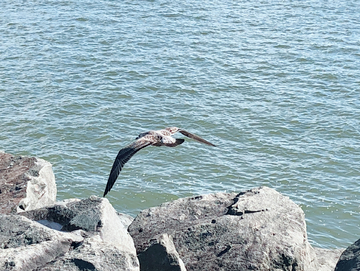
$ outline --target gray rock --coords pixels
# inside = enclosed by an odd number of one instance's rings
[[[54,261],[49,262],[38,270],[46,271],[63,270],[69,271],[70,270],[109,270],[139,270],[139,265],[135,254],[126,253],[115,246],[101,240],[100,235],[96,235],[85,239],[83,243],[77,248],[70,251],[62,257],[60,257]]]
[[[345,249],[328,249],[318,248],[314,248],[318,260],[319,266],[319,267],[318,271],[333,271],[335,266],[338,261],[340,256],[344,250]]]
[[[335,270],[336,271],[356,271],[360,270],[360,239],[354,243],[347,248],[341,255],[339,260],[336,265]]]
[[[24,212],[19,215],[8,216],[1,220],[0,233],[1,248],[0,255],[0,270],[103,270],[127,270],[132,271],[139,270],[139,265],[133,241],[123,224],[122,220],[107,199],[92,196],[83,200],[68,200],[51,206]]]
[[[123,226],[126,231],[127,231],[128,228],[131,223],[133,222],[134,218],[132,216],[125,214],[121,213],[117,213],[117,215],[118,215]]]
[[[36,222],[30,220],[22,216],[14,215],[8,215],[0,214],[0,242],[1,246],[0,253],[0,270],[33,270],[50,262],[63,255],[73,247],[79,244],[83,241],[83,236],[72,233],[66,233],[52,230]]]
[[[143,252],[138,255],[140,266],[142,271],[154,271],[152,270],[161,271],[186,271],[185,265],[180,258],[178,253],[175,248],[172,238],[168,234],[163,234],[152,240],[150,247]]]
[[[152,245],[151,240],[162,233],[172,236],[175,247],[187,270],[296,270],[317,271],[322,268],[313,249],[307,241],[306,227],[303,211],[294,202],[272,189],[264,187],[237,194],[233,193],[222,193],[181,199],[142,211],[129,227],[129,231],[134,240],[137,251],[140,256]]]
[[[51,164],[45,160],[33,157],[26,157],[20,156],[16,157],[10,154],[0,152],[0,213],[7,214],[40,208],[49,205],[54,204],[56,199],[56,187],[55,178],[53,173]]]
[[[38,209],[22,213],[20,214],[36,221],[51,223],[57,223],[59,228],[61,224],[61,231],[72,231],[81,229],[87,232],[98,232],[102,240],[120,248],[129,251],[134,249],[133,241],[126,229],[124,220],[115,210],[106,198],[101,198],[94,196],[92,196],[87,199],[81,200],[66,200],[68,201],[58,203],[52,206]]]

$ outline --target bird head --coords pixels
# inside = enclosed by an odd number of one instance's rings
[[[179,128],[175,127],[169,127],[164,130],[166,130],[170,132],[172,134],[177,133],[175,132],[179,131]]]

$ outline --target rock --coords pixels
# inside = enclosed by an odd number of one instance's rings
[[[20,214],[35,221],[61,224],[61,231],[72,231],[81,229],[87,232],[98,232],[103,240],[104,241],[125,250],[130,251],[135,248],[131,237],[124,226],[123,221],[115,210],[106,198],[100,198],[92,195],[89,199],[66,201],[62,203],[58,203],[52,206],[38,209],[22,213]]]
[[[344,250],[345,249],[328,249],[318,248],[314,248],[318,260],[319,266],[319,267],[318,271],[333,271],[335,266],[338,261],[341,254]]]
[[[354,243],[347,248],[341,255],[339,260],[336,265],[335,270],[336,271],[356,271],[360,270],[360,239]]]
[[[171,237],[166,234],[162,234],[155,239],[151,240],[151,246],[143,252],[138,255],[140,266],[142,271],[154,271],[152,270],[161,271],[186,271],[184,264],[180,258],[178,253],[176,250]]]
[[[263,187],[238,194],[232,193],[220,193],[195,197],[179,199],[141,212],[129,227],[129,231],[134,240],[139,258],[153,245],[152,240],[163,234],[167,234],[172,237],[175,247],[187,270],[296,270],[317,271],[323,268],[318,261],[314,250],[307,241],[306,227],[303,211],[290,199],[267,187]],[[158,261],[164,258],[162,255]]]
[[[65,233],[52,230],[38,223],[21,216],[15,215],[8,215],[0,214],[1,223],[0,224],[0,241],[1,245],[0,256],[0,270],[33,270],[44,265],[48,262],[50,262],[63,255],[73,247],[79,244],[84,240],[82,236],[71,233]]]
[[[0,213],[7,214],[39,208],[49,205],[54,204],[56,199],[56,189],[55,178],[53,173],[51,164],[45,160],[33,157],[26,157],[20,156],[16,157],[10,154],[0,152]]]
[[[54,261],[48,262],[45,266],[41,267],[41,271],[70,270],[99,270],[139,270],[139,267],[136,255],[128,254],[114,246],[107,243],[102,242],[100,235],[96,235],[86,239],[80,246],[68,252],[68,253]]]
[[[131,223],[133,222],[134,218],[129,215],[120,213],[117,213],[118,216],[125,230],[127,231],[128,228]]]
[[[76,199],[66,200],[55,204],[56,192],[55,178],[50,163],[34,157],[17,157],[0,152],[0,270],[63,270],[67,271],[74,270],[152,270],[162,271],[207,270],[255,270],[328,271],[333,270],[342,250],[328,250],[311,247],[307,240],[305,220],[303,211],[288,198],[267,187],[262,187],[237,194],[233,193],[221,193],[181,199],[142,211],[134,220],[129,216],[117,213],[106,199],[93,196],[83,200]],[[360,239],[343,253],[336,267],[337,271],[350,270],[359,270]],[[136,251],[132,237],[135,239]]]
[[[8,216],[4,218],[6,226],[1,225],[0,236],[2,247],[0,254],[0,270],[70,270],[127,270],[132,271],[139,270],[139,265],[133,241],[123,224],[122,220],[107,199],[92,196],[83,200],[68,200],[51,206],[24,212],[17,215]],[[11,229],[11,222],[22,226]],[[15,219],[19,221],[10,221]],[[43,225],[51,226],[49,228]]]

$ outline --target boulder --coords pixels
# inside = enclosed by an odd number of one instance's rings
[[[266,187],[261,187],[237,194],[233,193],[220,193],[180,199],[141,212],[135,219],[128,229],[134,241],[141,263],[148,252],[151,256],[148,250],[153,249],[153,242],[162,234],[166,234],[172,237],[175,248],[179,256],[184,263],[187,270],[296,270],[317,271],[322,269],[322,264],[317,260],[316,253],[307,241],[306,227],[303,210],[287,197],[280,194],[274,190]],[[162,256],[152,261],[160,261],[165,258]],[[141,265],[141,270],[147,269]]]
[[[335,270],[336,271],[356,271],[360,270],[360,239],[354,243],[347,248],[341,255],[339,260],[336,265]]]
[[[0,253],[0,270],[71,270],[127,270],[132,271],[139,270],[139,265],[133,241],[127,231],[122,219],[106,199],[93,196],[83,200],[69,200],[55,204],[51,206],[20,213],[22,215],[12,215],[4,216],[1,221],[6,221],[0,225],[0,240],[2,245]],[[130,218],[125,218],[127,224]],[[17,227],[11,227],[14,223]]]
[[[16,213],[22,211],[30,210],[53,204],[55,203],[57,190],[56,189],[55,178],[53,173],[51,164],[45,160],[33,157],[15,156],[6,153],[0,152],[0,213],[6,214]]]
[[[180,258],[178,253],[175,248],[172,238],[167,234],[161,234],[156,238],[151,241],[151,246],[138,256],[141,268],[142,271],[186,271],[184,264]]]
[[[345,249],[330,249],[318,248],[314,247],[315,252],[318,260],[319,267],[318,271],[333,271],[335,266],[338,261],[340,256],[344,250]]]
[[[10,215],[0,214],[1,223],[0,224],[0,241],[1,245],[0,254],[0,270],[33,270],[46,264],[62,256],[82,242],[84,238],[78,233],[68,233],[56,231],[48,228],[34,221],[29,220],[25,217],[17,215]]]

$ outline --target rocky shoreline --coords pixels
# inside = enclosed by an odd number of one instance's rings
[[[117,213],[107,199],[94,196],[84,199],[71,199],[56,203],[56,184],[51,164],[41,159],[33,157],[22,157],[0,152],[0,244],[0,270],[142,270],[164,271],[169,270],[300,270],[309,271],[360,270],[360,241],[356,242],[346,250],[342,249],[330,250],[312,247],[307,240],[306,225],[303,210],[287,197],[268,187],[260,187],[238,193],[218,193],[180,199],[141,211],[135,219],[129,216]]]

